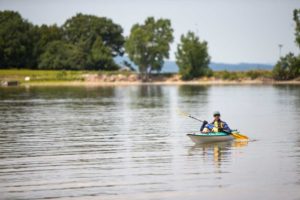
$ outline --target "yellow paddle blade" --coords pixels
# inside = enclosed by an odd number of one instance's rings
[[[234,138],[239,139],[241,139],[240,136],[235,133],[232,132],[231,134]]]
[[[230,133],[237,139],[243,139],[248,140],[249,138],[247,136],[240,134],[236,132],[234,132]]]
[[[238,132],[238,136],[239,135],[241,139],[247,139],[248,140],[250,138],[245,135],[239,134]]]

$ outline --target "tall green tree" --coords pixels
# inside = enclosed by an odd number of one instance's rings
[[[179,72],[182,77],[182,79],[188,80],[197,77],[208,75],[211,73],[211,70],[209,69],[210,57],[208,53],[208,49],[206,40],[201,42],[197,36],[192,32],[188,32],[186,35],[182,35],[181,38],[181,42],[177,47],[177,51],[175,54],[176,58],[176,62],[179,68]]]
[[[293,12],[293,17],[295,24],[295,41],[300,48],[300,9],[295,9]]]
[[[15,67],[19,68],[26,67],[32,67],[34,58],[33,59],[34,45],[34,38],[33,25],[22,18],[18,12],[10,11],[0,11],[0,68],[8,68]]]
[[[43,69],[55,69],[74,70],[80,70],[84,69],[86,56],[82,49],[75,45],[68,43],[64,41],[54,41],[47,45],[47,46],[43,54],[41,55],[38,68]]]
[[[278,80],[288,80],[293,79],[300,76],[300,55],[296,56],[292,53],[289,53],[285,56],[280,58],[280,59],[276,64],[273,69],[273,77]],[[293,19],[295,23],[295,41],[299,48],[300,46],[300,9],[295,9],[293,12]]]
[[[141,74],[142,80],[148,80],[149,74],[154,70],[160,72],[164,63],[164,59],[169,58],[170,45],[173,40],[173,31],[170,20],[166,19],[160,19],[156,20],[152,17],[150,17],[145,20],[144,24],[135,24],[131,29],[130,35],[127,39],[125,45],[125,50],[129,57],[135,64],[139,66],[139,70]]]
[[[121,26],[116,24],[110,19],[103,17],[99,17],[92,15],[77,14],[77,15],[67,20],[62,27],[64,34],[64,39],[68,42],[78,46],[87,54],[89,58],[95,58],[95,51],[99,53],[104,53],[104,55],[97,55],[97,59],[88,59],[87,67],[91,69],[96,68],[98,69],[100,63],[102,66],[99,68],[105,69],[115,69],[116,64],[115,66],[114,62],[112,67],[108,67],[111,63],[113,59],[112,58],[118,55],[123,55],[124,51],[123,46],[124,43],[123,30]],[[99,61],[98,59],[102,59],[104,60]],[[108,55],[110,58],[108,59]]]

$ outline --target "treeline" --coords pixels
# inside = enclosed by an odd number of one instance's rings
[[[113,21],[107,18],[88,15],[79,14],[67,20],[62,26],[52,25],[42,25],[40,26],[34,25],[21,17],[19,13],[12,11],[1,11],[0,15],[0,64],[1,68],[19,68],[42,69],[96,69],[109,70],[118,69],[113,60],[113,56],[123,55],[124,51],[123,47],[125,40],[122,34],[123,30],[120,25],[113,23]]]
[[[126,52],[129,58],[138,66],[142,79],[148,79],[149,75],[154,71],[160,72],[163,66],[165,59],[169,58],[170,45],[173,41],[173,29],[171,25],[171,21],[167,19],[155,19],[152,17],[148,17],[143,24],[133,24],[130,35],[126,38],[123,35],[123,28],[106,17],[99,17],[92,15],[77,14],[66,21],[62,26],[52,25],[35,25],[22,18],[18,12],[10,11],[0,11],[0,68],[18,68],[41,69],[89,70],[115,70],[119,68],[114,61],[114,57],[121,56]],[[212,73],[208,66],[210,59],[207,49],[207,42],[201,41],[193,32],[189,32],[185,35],[182,35],[176,56],[178,65],[180,69],[183,79],[188,79]],[[129,62],[124,64],[130,67]]]

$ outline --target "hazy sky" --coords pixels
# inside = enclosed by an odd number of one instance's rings
[[[36,24],[51,24],[55,23],[61,25],[64,21],[77,13],[91,14],[108,17],[123,27],[125,35],[128,36],[131,26],[135,23],[142,23],[146,17],[151,16],[167,18],[171,19],[174,30],[175,39],[170,54],[172,60],[174,60],[174,53],[181,34],[185,33],[189,30],[195,31],[203,39],[209,42],[209,52],[214,62],[227,62],[231,63],[248,62],[275,63],[279,56],[278,44],[283,44],[282,54],[289,52],[300,53],[294,42],[294,24],[292,14],[293,9],[300,8],[300,0],[0,0],[0,10],[12,10],[19,11],[23,17]]]

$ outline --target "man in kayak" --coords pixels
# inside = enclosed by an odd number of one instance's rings
[[[206,133],[211,132],[225,132],[230,133],[231,131],[231,130],[227,124],[227,123],[221,120],[220,117],[221,116],[219,111],[215,111],[213,114],[214,120],[213,122],[209,124],[207,121],[204,121],[200,129],[200,132]]]

